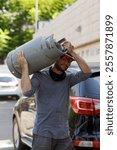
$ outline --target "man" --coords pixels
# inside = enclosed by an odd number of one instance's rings
[[[17,54],[17,61],[20,68],[22,72],[21,83],[21,87],[23,92],[25,96],[30,96],[34,94],[35,93],[36,104],[37,106],[36,118],[33,131],[33,139],[32,150],[71,150],[72,148],[72,142],[69,134],[68,117],[69,95],[69,89],[74,85],[82,81],[87,79],[91,74],[91,71],[89,67],[85,61],[78,55],[74,52],[74,48],[70,42],[66,41],[63,43],[63,47],[67,50],[68,53],[64,54],[57,59],[53,66],[52,65],[49,69],[45,69],[41,71],[36,72],[30,80],[28,72],[28,64],[26,60],[22,54],[20,53]],[[81,70],[81,71],[74,74],[73,73],[69,73],[66,71],[70,65],[74,59],[77,63]]]

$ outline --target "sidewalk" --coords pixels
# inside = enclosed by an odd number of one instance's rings
[[[13,144],[11,140],[0,140],[0,150],[13,150]]]

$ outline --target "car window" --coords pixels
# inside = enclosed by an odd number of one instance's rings
[[[84,94],[86,97],[100,99],[100,77],[93,77],[95,78],[90,78],[87,80],[86,81],[85,83],[84,81],[84,88],[85,86]]]
[[[71,96],[73,96],[86,97],[91,98],[100,99],[100,79],[99,72],[95,72],[97,73],[93,73],[91,77],[84,81],[79,83],[79,84],[76,85],[71,88],[71,93],[70,91]]]
[[[0,77],[0,82],[10,82],[15,81],[15,79],[11,77]]]

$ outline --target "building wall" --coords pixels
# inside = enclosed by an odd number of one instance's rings
[[[100,51],[100,1],[98,0],[78,0],[71,6],[64,11],[56,17],[57,18],[53,20],[48,24],[46,25],[40,30],[35,34],[35,37],[42,36],[48,36],[52,34],[54,34],[54,37],[57,41],[63,38],[65,38],[70,41],[74,44],[76,48],[75,49],[77,53],[78,53],[88,61],[91,62],[96,61],[94,62],[98,62],[100,61],[99,57]]]

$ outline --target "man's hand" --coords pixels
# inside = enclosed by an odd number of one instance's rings
[[[21,71],[25,68],[23,67],[28,67],[28,65],[27,61],[23,55],[23,50],[22,52],[18,52],[16,56],[16,60],[17,62],[16,67],[20,69]]]
[[[69,41],[65,41],[62,46],[65,48],[63,49],[65,49],[70,53],[72,53],[74,49],[74,47]]]
[[[77,54],[76,53],[74,50],[74,46],[68,41],[65,41],[63,44],[63,46],[67,51],[69,53],[72,55],[74,59],[77,63],[81,70],[82,71],[85,73],[91,73],[91,69],[90,68],[83,58],[82,58]]]

